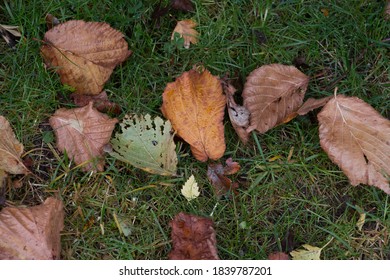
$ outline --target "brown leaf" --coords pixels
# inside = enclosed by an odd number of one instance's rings
[[[385,15],[385,19],[388,20],[390,19],[390,0],[388,0],[386,4],[385,11],[384,10]]]
[[[230,190],[235,192],[238,187],[238,183],[234,183],[225,175],[229,175],[237,173],[240,169],[240,165],[236,162],[233,162],[231,158],[226,159],[226,167],[219,163],[210,163],[208,167],[207,176],[214,188],[214,191],[217,197],[220,197],[227,194]]]
[[[28,169],[24,165],[20,157],[23,153],[23,145],[17,140],[8,120],[4,117],[0,115],[0,169],[4,170],[9,173],[14,174],[25,174],[29,173]]]
[[[171,260],[219,260],[216,244],[216,236],[212,220],[208,218],[187,214],[182,212],[173,217],[175,218],[169,223],[172,228],[171,236],[173,244],[173,250],[169,253],[168,258]]]
[[[250,114],[248,110],[243,106],[238,105],[234,99],[234,95],[236,91],[233,85],[232,85],[227,81],[222,81],[223,89],[227,99],[227,104],[229,117],[232,125],[240,139],[245,145],[249,139],[249,134],[246,130],[249,125],[249,120]]]
[[[104,165],[104,159],[102,159],[103,152],[103,148],[110,140],[111,134],[118,119],[111,119],[106,115],[97,111],[93,106],[92,101],[86,106],[81,108],[71,109],[60,109],[56,111],[54,115],[50,117],[49,122],[55,133],[57,145],[58,149],[63,152],[66,151],[69,157],[73,158],[77,165],[84,163],[82,170],[87,171],[94,170],[103,171]]]
[[[321,147],[325,150],[331,160],[339,166],[349,179],[352,185],[364,184],[376,186],[388,194],[390,194],[389,180],[384,177],[390,175],[390,121],[381,116],[377,111],[368,104],[360,99],[355,97],[347,97],[342,95],[338,95],[329,101],[318,115],[318,119],[320,124],[319,133]]]
[[[171,4],[172,8],[177,9],[175,10],[180,10],[188,12],[194,11],[194,7],[192,1],[190,0],[171,0]]]
[[[246,131],[249,132],[256,130],[261,133],[264,133],[270,129],[283,122],[289,115],[297,110],[302,104],[305,92],[308,86],[309,78],[293,66],[289,66],[277,64],[272,64],[260,67],[253,71],[247,78],[243,92],[244,106],[250,111],[250,125]]]
[[[0,213],[0,259],[15,260],[13,259],[24,260],[31,259],[40,260],[59,259],[61,249],[60,236],[60,232],[63,228],[64,213],[63,209],[63,205],[61,201],[54,198],[48,198],[42,205],[26,208],[5,207]]]
[[[105,83],[109,78],[115,66],[127,59],[131,53],[128,49],[127,43],[123,38],[123,34],[112,28],[107,23],[99,22],[85,22],[81,20],[73,20],[58,25],[46,32],[44,39],[45,44],[41,48],[41,52],[46,62],[49,66],[54,67],[59,74],[62,83],[70,85],[76,89],[75,93],[95,95],[101,92]]]
[[[193,70],[184,73],[174,82],[167,85],[163,94],[163,104],[161,108],[163,114],[171,123],[178,136],[182,138],[191,145],[191,150],[195,158],[201,161],[207,161],[208,158],[215,160],[219,159],[224,153],[226,146],[225,146],[223,121],[225,105],[225,100],[219,80],[206,69],[201,73]]]
[[[53,15],[48,13],[45,18],[46,23],[47,27],[48,30],[52,29],[55,25],[56,26],[60,24],[60,21]]]
[[[115,115],[119,115],[121,112],[121,107],[117,104],[113,102],[109,101],[106,91],[102,91],[99,95],[93,95],[75,94],[71,94],[71,98],[72,97],[74,102],[78,107],[82,107],[87,105],[92,101],[95,108],[99,111],[105,113],[112,113]]]
[[[282,123],[286,123],[290,121],[299,115],[305,115],[311,111],[319,108],[325,105],[332,97],[333,96],[326,96],[328,97],[319,98],[321,99],[310,98],[304,102],[304,103],[297,111],[293,112],[285,118],[282,122]]]
[[[195,45],[198,41],[198,32],[194,29],[197,25],[197,23],[190,19],[179,21],[178,21],[176,26],[172,33],[171,38],[172,41],[174,38],[175,33],[179,33],[182,38],[184,39],[184,47],[188,49],[189,48],[191,43]]]
[[[283,252],[274,252],[270,254],[269,253],[268,260],[288,260],[290,259],[288,254],[287,254]]]

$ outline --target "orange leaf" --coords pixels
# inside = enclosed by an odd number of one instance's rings
[[[219,159],[224,153],[226,146],[225,146],[223,121],[225,105],[225,100],[219,80],[207,70],[200,73],[194,70],[191,70],[184,73],[174,82],[167,85],[163,94],[163,104],[161,108],[163,114],[171,123],[178,136],[182,138],[191,145],[191,150],[195,158],[201,161],[207,161],[208,158],[215,160]]]
[[[171,236],[173,244],[173,249],[168,256],[170,260],[219,260],[216,244],[216,236],[213,225],[213,221],[209,218],[201,217],[181,212],[174,217],[174,219],[169,223],[172,228]]]
[[[319,133],[321,147],[325,150],[332,161],[338,165],[349,179],[352,185],[365,184],[376,186],[385,192],[390,195],[389,181],[386,177],[390,176],[390,121],[381,116],[374,108],[360,99],[355,97],[347,97],[342,95],[338,95],[329,101],[318,115],[318,119],[320,124]]]
[[[249,132],[256,130],[261,133],[265,132],[286,120],[290,114],[296,112],[301,105],[309,82],[309,78],[293,66],[289,66],[278,64],[273,64],[269,65],[265,65],[253,71],[247,78],[243,92],[244,106],[250,111],[250,125],[246,131]]]
[[[74,160],[77,165],[87,162],[87,164],[82,167],[84,171],[96,170],[103,171],[104,161],[102,158],[103,152],[103,148],[110,140],[112,132],[117,121],[117,119],[111,119],[106,115],[93,108],[93,103],[91,102],[86,106],[81,108],[69,109],[58,109],[55,113],[49,120],[50,124],[54,130],[56,136],[57,146],[62,152],[66,151],[69,157],[74,159]],[[97,160],[97,162],[92,161]]]
[[[26,208],[5,207],[0,213],[0,259],[18,259],[22,260],[31,259],[40,260],[59,259],[61,249],[60,236],[60,232],[63,228],[64,213],[62,201],[49,197],[42,205]]]
[[[109,78],[115,66],[127,59],[131,53],[128,49],[127,43],[123,38],[123,34],[112,28],[107,23],[97,22],[85,22],[81,20],[72,20],[56,26],[46,32],[44,39],[45,44],[40,49],[46,63],[51,67],[55,67],[61,78],[62,83],[70,85],[76,89],[76,93],[93,95],[98,94],[102,91],[104,85]]]
[[[179,32],[180,36],[184,39],[184,46],[185,48],[189,48],[191,43],[195,45],[198,41],[198,33],[194,28],[198,25],[193,20],[190,19],[186,20],[178,21],[176,26],[172,33],[171,38],[172,41],[174,38],[174,34]]]

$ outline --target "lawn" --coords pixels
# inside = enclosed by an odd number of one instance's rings
[[[322,259],[390,259],[390,197],[378,188],[363,185],[351,186],[348,179],[336,165],[332,163],[319,144],[317,111],[298,117],[263,134],[252,133],[250,142],[246,147],[241,143],[225,113],[225,136],[227,147],[221,162],[230,157],[241,165],[241,170],[230,178],[239,184],[238,193],[218,200],[207,177],[207,163],[198,162],[193,156],[187,144],[178,141],[178,177],[169,177],[149,174],[107,156],[105,172],[85,173],[56,148],[54,134],[47,120],[58,109],[75,107],[70,97],[70,88],[62,85],[57,74],[45,68],[40,52],[41,42],[46,31],[45,15],[50,12],[62,22],[75,19],[105,22],[123,33],[133,54],[121,65],[116,68],[105,88],[111,101],[121,105],[122,111],[119,120],[127,113],[148,114],[161,117],[162,94],[166,85],[196,64],[205,66],[213,75],[224,77],[227,73],[240,94],[248,74],[259,66],[274,63],[294,65],[311,78],[306,97],[320,97],[332,95],[336,86],[339,94],[359,97],[371,105],[384,117],[390,118],[390,60],[389,53],[390,21],[386,21],[384,14],[385,1],[318,1],[194,0],[195,12],[173,11],[156,20],[152,15],[159,1],[114,0],[110,1],[69,0],[65,1],[33,0],[6,0],[0,7],[0,23],[20,26],[24,37],[13,50],[0,40],[0,114],[9,120],[17,137],[24,145],[32,175],[25,177],[15,176],[5,191],[5,206],[37,205],[50,196],[59,196],[65,204],[65,225],[62,235],[61,259],[165,259],[172,248],[169,223],[179,211],[212,218],[215,225],[218,252],[221,259],[265,259],[273,251],[290,252],[305,244],[321,247],[334,238],[321,254]],[[180,40],[171,41],[171,33],[177,21],[190,18],[198,23],[199,42],[188,49],[182,47]],[[179,190],[192,173],[201,189],[199,198],[188,203]],[[125,237],[118,229],[117,220],[128,223],[130,234]],[[361,213],[366,213],[365,223],[360,231],[356,225]]]

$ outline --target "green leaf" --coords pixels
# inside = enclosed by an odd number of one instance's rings
[[[159,116],[152,120],[149,114],[139,117],[135,115],[130,116],[126,115],[121,124],[121,133],[117,133],[111,141],[112,151],[109,151],[110,155],[117,159],[154,174],[158,174],[166,176],[171,176],[176,174],[177,164],[177,156],[175,150],[176,146],[173,140],[174,135],[171,131],[172,129],[170,121],[163,121]]]
[[[193,175],[190,176],[190,177],[183,186],[181,192],[184,197],[189,201],[190,201],[198,197],[199,195],[200,194],[198,185]]]

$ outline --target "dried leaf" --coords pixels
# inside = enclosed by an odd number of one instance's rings
[[[245,130],[248,128],[250,115],[249,111],[243,106],[237,104],[234,99],[234,95],[237,90],[228,82],[223,81],[222,85],[227,99],[227,105],[229,117],[231,121],[232,125],[242,142],[245,144],[249,141],[249,133]]]
[[[23,145],[17,140],[8,120],[4,117],[0,115],[0,169],[4,170],[9,173],[14,174],[27,174],[29,171],[22,162],[20,157],[23,153]]]
[[[172,8],[177,9],[175,10],[180,10],[188,12],[194,11],[194,7],[192,1],[190,0],[171,0],[171,4]]]
[[[180,212],[170,223],[172,229],[171,236],[173,244],[173,249],[168,256],[170,260],[219,260],[216,244],[216,236],[212,219],[206,218]]]
[[[390,18],[390,0],[388,0],[386,4],[385,11],[384,10],[385,15],[385,19],[389,20]]]
[[[52,29],[55,25],[56,26],[60,24],[60,22],[56,17],[51,14],[47,14],[45,18],[46,23],[47,27],[48,30]]]
[[[99,111],[105,113],[112,113],[118,116],[121,112],[121,107],[117,104],[109,101],[108,98],[106,91],[102,91],[100,94],[96,95],[72,94],[71,95],[72,99],[73,97],[74,102],[78,107],[82,107],[87,105],[92,101],[94,105],[95,108]]]
[[[281,123],[292,113],[298,110],[302,103],[309,80],[309,78],[293,66],[289,66],[277,64],[273,64],[260,67],[253,71],[247,78],[243,92],[244,106],[250,111],[250,125],[246,131],[249,132],[256,130],[261,133],[264,133],[270,129]]]
[[[198,32],[194,29],[197,25],[197,23],[190,19],[186,20],[178,21],[176,27],[175,27],[171,36],[171,40],[175,39],[174,38],[175,33],[179,33],[180,35],[184,40],[184,47],[188,49],[190,46],[190,44],[197,44],[198,40]]]
[[[41,51],[46,63],[51,67],[55,67],[61,78],[61,83],[69,85],[76,89],[75,93],[94,95],[100,93],[115,67],[126,59],[132,53],[128,49],[127,43],[123,38],[123,34],[112,28],[107,23],[97,22],[86,22],[79,20],[73,20],[58,25],[46,32],[44,39],[45,44],[41,47]]]
[[[240,168],[239,164],[237,162],[233,162],[231,158],[226,160],[226,166],[224,167],[219,163],[210,163],[208,167],[207,176],[214,188],[214,191],[217,197],[220,197],[226,194],[230,191],[234,191],[238,188],[238,184],[231,181],[226,175],[234,174],[238,172]]]
[[[63,228],[64,213],[63,209],[63,205],[61,201],[54,198],[48,198],[42,205],[26,208],[5,207],[0,213],[0,259],[18,259],[22,260],[31,259],[40,260],[59,259],[61,249],[60,232]]]
[[[357,227],[359,231],[361,231],[363,226],[365,223],[366,214],[363,212],[364,213],[360,213],[359,218],[356,224],[356,228]]]
[[[310,98],[304,102],[304,104],[298,109],[297,114],[300,115],[304,115],[310,112],[311,111],[321,107],[325,105],[332,97],[333,96],[326,96],[328,97],[319,98],[321,99]]]
[[[290,259],[288,254],[287,254],[283,252],[274,252],[270,254],[269,253],[268,260],[288,260]]]
[[[338,165],[349,179],[352,185],[365,184],[375,186],[379,188],[388,194],[390,194],[389,180],[385,177],[390,175],[390,121],[381,116],[377,111],[368,104],[360,99],[355,97],[347,97],[342,95],[338,95],[329,101],[318,115],[318,119],[320,124],[319,133],[321,147],[325,150],[331,160]]]
[[[0,34],[4,40],[5,40],[9,47],[14,48],[21,37],[22,36],[20,32],[19,33],[19,28],[18,26],[2,25],[0,23]]]
[[[196,198],[200,195],[199,188],[194,176],[195,175],[191,175],[190,177],[183,186],[181,190],[182,195],[189,201],[190,201]]]
[[[114,138],[111,140],[112,148],[110,155],[120,160],[151,173],[167,176],[171,176],[176,174],[177,163],[176,146],[173,140],[174,136],[171,125],[169,121],[164,121],[158,116],[153,121],[148,113],[146,116],[126,116],[120,125],[122,132],[116,134]]]
[[[291,255],[293,260],[320,260],[320,258],[321,252],[323,248],[319,248],[308,244],[305,244],[301,246],[305,248],[292,251],[290,254]]]
[[[207,70],[199,73],[193,69],[184,73],[174,82],[167,85],[163,94],[163,104],[161,109],[164,116],[170,120],[174,129],[180,137],[190,144],[192,152],[195,158],[201,161],[207,161],[208,158],[215,160],[219,159],[224,153],[226,146],[225,146],[223,121],[225,105],[225,98],[222,92],[222,88],[218,78],[214,76]]]
[[[103,171],[104,167],[103,148],[110,140],[112,132],[118,119],[111,119],[106,115],[97,111],[93,106],[92,101],[86,106],[81,108],[69,109],[60,109],[56,111],[54,115],[50,117],[49,122],[55,133],[56,137],[57,146],[60,151],[67,152],[68,156],[74,159],[76,165],[83,164],[82,170],[87,171],[94,170]]]

